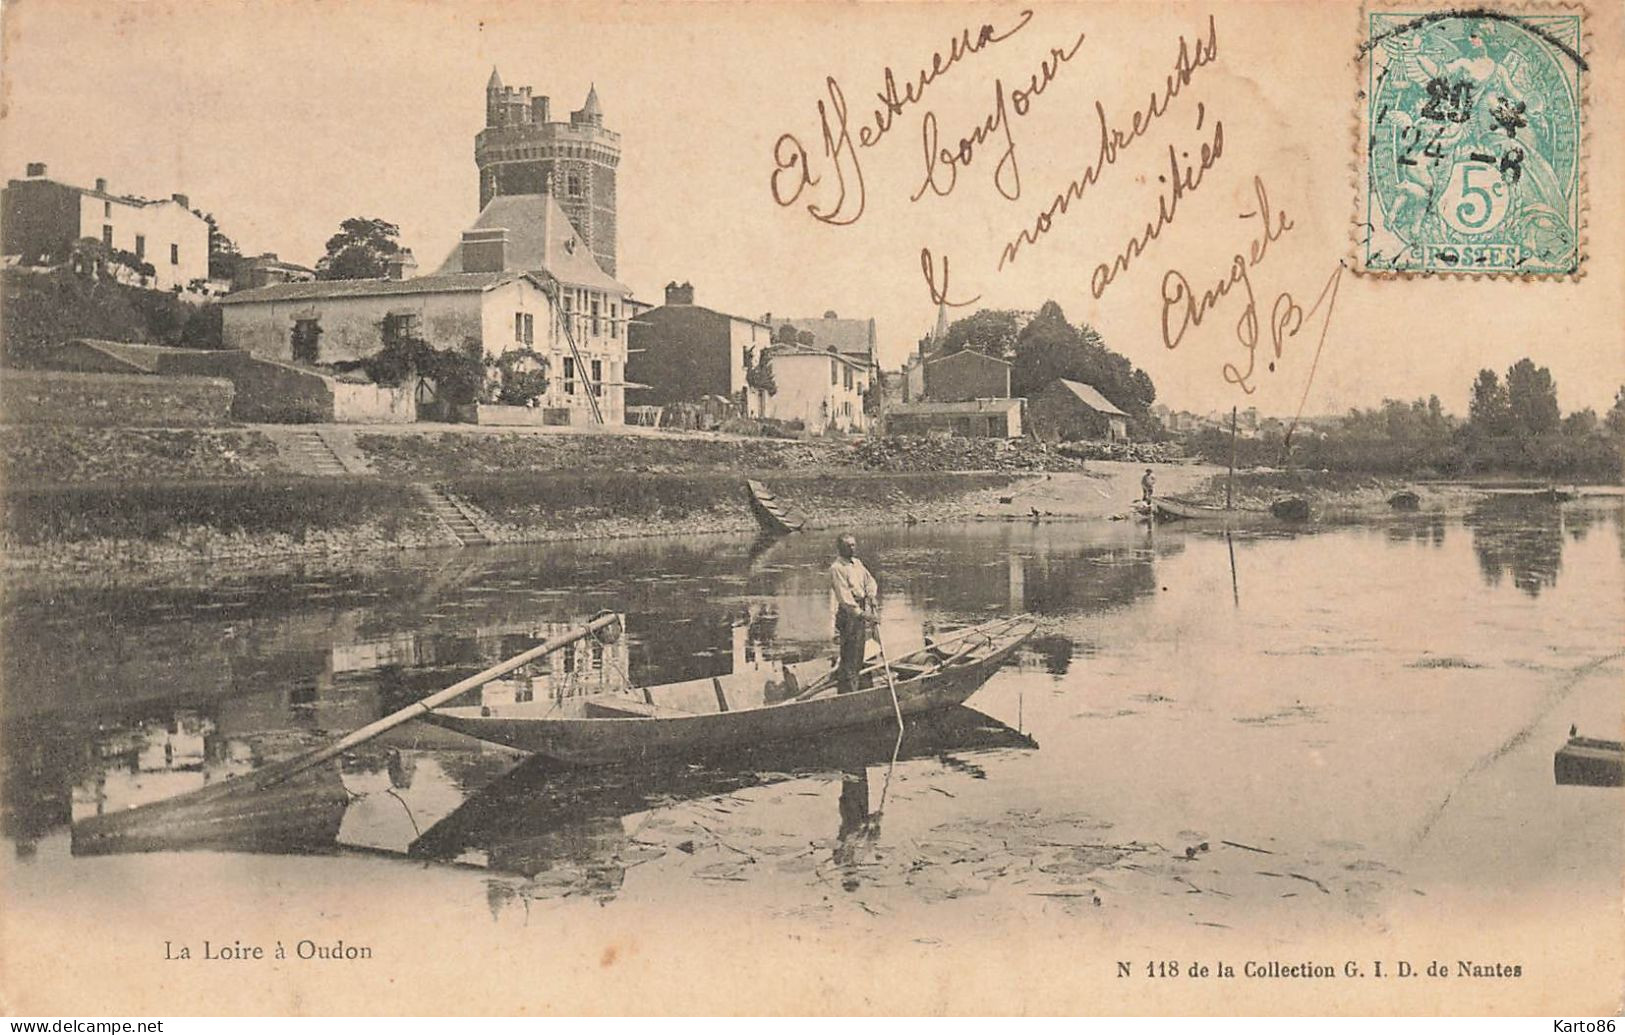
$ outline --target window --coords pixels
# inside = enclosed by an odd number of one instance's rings
[[[853,372],[851,366],[844,366],[844,385],[845,389],[850,390],[854,387]]]
[[[529,313],[515,313],[515,341],[528,346],[534,343],[534,315]]]
[[[319,353],[319,339],[322,332],[317,318],[296,319],[291,334],[292,359],[297,362],[316,363]]]
[[[418,337],[420,326],[418,313],[413,312],[390,313],[384,319],[382,332],[385,345],[400,343]]]
[[[582,181],[579,173],[575,172],[570,172],[567,177],[567,190],[569,195],[573,197],[582,195]]]
[[[102,240],[104,245],[110,249],[113,245],[113,227],[105,223],[102,228]]]
[[[572,357],[565,357],[563,362],[564,378],[564,393],[571,396],[575,394],[576,363]]]
[[[135,254],[138,259],[144,259],[145,255],[145,239],[144,235],[137,234],[135,238]]]
[[[172,265],[179,265],[180,260],[179,253],[179,244],[170,244],[170,261]]]
[[[835,385],[839,383],[839,363],[835,360],[831,360],[831,384]]]
[[[603,365],[601,360],[596,358],[591,361],[591,377],[593,384],[592,388],[594,396],[601,396],[603,369]]]
[[[600,302],[598,298],[594,297],[590,304],[591,326],[591,332],[595,337],[601,333],[600,320]]]

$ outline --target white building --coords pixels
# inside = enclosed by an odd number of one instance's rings
[[[802,422],[809,432],[863,432],[869,421],[863,409],[863,395],[868,390],[871,367],[859,357],[799,346],[774,345],[764,353],[776,388],[774,393],[752,392],[756,413],[771,419]]]
[[[29,163],[25,180],[10,180],[3,194],[4,255],[17,257],[24,265],[57,265],[68,260],[74,243],[86,237],[100,241],[108,250],[126,252],[153,269],[141,286],[162,290],[182,289],[208,278],[209,236],[207,223],[190,209],[189,200],[183,193],[159,200],[110,193],[107,180],[99,177],[92,189],[49,180],[45,163]]]
[[[577,239],[568,219],[548,195],[495,198],[436,273],[412,278],[410,252],[396,258],[387,278],[276,284],[232,294],[222,299],[224,344],[269,359],[311,366],[351,365],[379,351],[391,338],[417,338],[438,349],[476,349],[493,361],[510,352],[527,350],[540,354],[549,383],[537,406],[567,412],[568,424],[625,423],[626,289],[603,273]]]

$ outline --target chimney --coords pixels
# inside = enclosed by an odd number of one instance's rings
[[[463,231],[461,251],[463,272],[499,272],[506,268],[508,231],[504,228],[479,228]]]
[[[823,319],[830,320],[839,319],[836,310],[826,310],[823,315]]]
[[[694,305],[694,290],[692,284],[688,282],[678,285],[675,281],[668,284],[665,289],[665,305]]]
[[[105,193],[107,192],[108,182],[106,178],[98,177],[95,181],[95,190],[98,192]]]
[[[417,264],[414,256],[410,249],[402,248],[387,259],[386,264],[386,275],[389,280],[407,280],[416,274]],[[467,257],[467,251],[465,244],[464,259],[466,269]]]
[[[178,193],[172,193],[171,199],[182,207],[190,210],[189,198],[186,194]]]
[[[47,165],[43,162],[29,162],[26,167],[26,176],[30,178],[42,178],[47,176]]]

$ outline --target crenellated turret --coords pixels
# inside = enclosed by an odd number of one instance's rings
[[[616,172],[620,155],[620,135],[604,128],[602,106],[593,84],[581,108],[570,113],[568,121],[552,121],[548,96],[532,96],[532,88],[507,86],[494,66],[486,87],[486,127],[476,136],[475,157],[480,173],[480,206],[482,210],[495,195],[552,193],[604,271],[613,275],[616,268]]]

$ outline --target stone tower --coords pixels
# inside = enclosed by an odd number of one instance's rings
[[[551,121],[549,97],[532,97],[532,87],[506,87],[494,67],[486,89],[486,126],[476,137],[475,157],[480,177],[480,207],[499,195],[553,193],[602,269],[612,276],[616,274],[616,171],[620,155],[620,134],[604,129],[602,110],[595,88],[590,89],[582,108],[571,113],[568,122]]]

